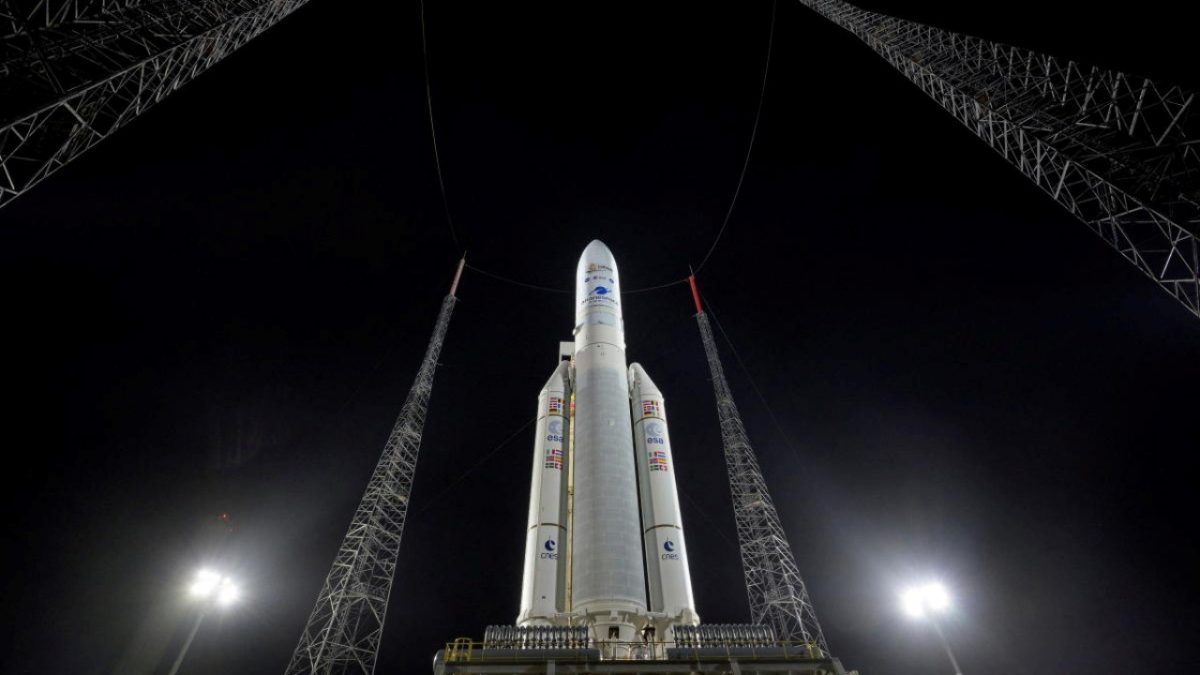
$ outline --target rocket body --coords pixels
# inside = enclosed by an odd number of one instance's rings
[[[647,626],[659,631],[654,639],[665,639],[672,623],[697,624],[673,470],[652,469],[650,452],[663,453],[673,467],[664,415],[642,415],[645,400],[661,401],[662,395],[640,366],[627,367],[619,274],[613,255],[602,242],[590,242],[577,265],[574,340],[569,362],[562,361],[541,393],[526,544],[526,561],[519,624],[588,625],[592,639],[603,645],[640,642]],[[555,396],[562,396],[559,418],[550,411]],[[556,450],[562,442],[561,462],[548,460]],[[555,428],[562,428],[562,441],[555,440]],[[606,653],[621,656],[615,646]]]
[[[620,641],[633,641],[637,629],[635,617],[647,611],[631,421],[628,411],[628,383],[619,277],[611,251],[599,241],[593,241],[585,250],[577,266],[575,338],[574,516],[572,538],[572,610],[585,614],[616,616],[616,621],[602,621],[600,638],[606,638],[614,630]]]

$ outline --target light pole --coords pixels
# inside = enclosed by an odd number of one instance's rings
[[[963,675],[962,671],[938,620],[937,615],[949,609],[950,603],[949,594],[943,585],[937,582],[931,582],[907,589],[901,596],[902,603],[905,611],[909,616],[918,619],[927,619],[934,629],[954,669],[956,675]]]
[[[201,602],[199,613],[185,641],[170,670],[168,675],[176,675],[207,613],[213,606],[226,607],[236,602],[241,592],[231,579],[210,570],[203,569],[198,572],[187,593],[190,597]]]

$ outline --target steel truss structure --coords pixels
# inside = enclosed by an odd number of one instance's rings
[[[456,301],[455,292],[462,269],[461,261],[450,293],[445,297],[421,365],[339,549],[286,671],[287,675],[372,674],[376,663],[388,602],[397,564],[423,429],[438,359]]]
[[[696,315],[710,371],[720,426],[752,623],[771,627],[779,639],[815,644],[823,654],[829,654],[827,644],[770,494],[726,379],[707,314],[701,309]]]
[[[307,2],[303,0],[0,0],[0,208],[26,191]]]
[[[799,0],[803,4],[855,35],[1052,197],[1200,318],[1200,146],[1196,94],[1181,88],[940,29],[864,10],[840,0]]]

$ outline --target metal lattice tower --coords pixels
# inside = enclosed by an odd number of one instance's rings
[[[778,638],[816,644],[825,655],[830,652],[792,551],[725,377],[711,326],[690,278],[697,310],[696,317],[710,370],[721,433],[752,623],[772,626]]]
[[[0,0],[0,208],[179,88],[307,2],[303,0]]]
[[[460,262],[450,292],[444,299],[422,363],[332,565],[286,671],[286,675],[372,674],[376,663],[389,598],[397,564],[424,424],[438,359],[456,300],[455,293],[465,260]]]
[[[840,0],[799,0],[805,5],[858,37],[1058,202],[1200,318],[1200,133],[1195,92],[1122,73],[1081,64],[860,9]]]

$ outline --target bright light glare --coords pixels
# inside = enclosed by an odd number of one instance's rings
[[[923,587],[922,594],[926,606],[936,611],[944,611],[949,607],[950,601],[948,593],[944,586],[936,582],[932,582]]]
[[[937,582],[931,582],[922,586],[909,588],[902,593],[901,598],[902,607],[907,614],[914,618],[921,618],[928,612],[942,612],[948,609],[950,605],[950,600],[948,592],[942,584]]]
[[[197,572],[195,579],[189,589],[190,594],[195,597],[207,597],[211,596],[221,582],[221,576],[211,570],[203,569]]]
[[[235,603],[240,597],[240,590],[231,579],[209,569],[201,569],[197,573],[193,582],[188,589],[190,595],[195,598],[213,601],[217,604],[224,607]]]
[[[902,595],[901,599],[904,610],[910,617],[917,618],[923,617],[925,613],[925,609],[920,590],[915,588],[906,590]]]
[[[238,588],[227,580],[225,580],[217,594],[216,600],[219,605],[227,606],[237,601],[240,596],[240,592]]]

